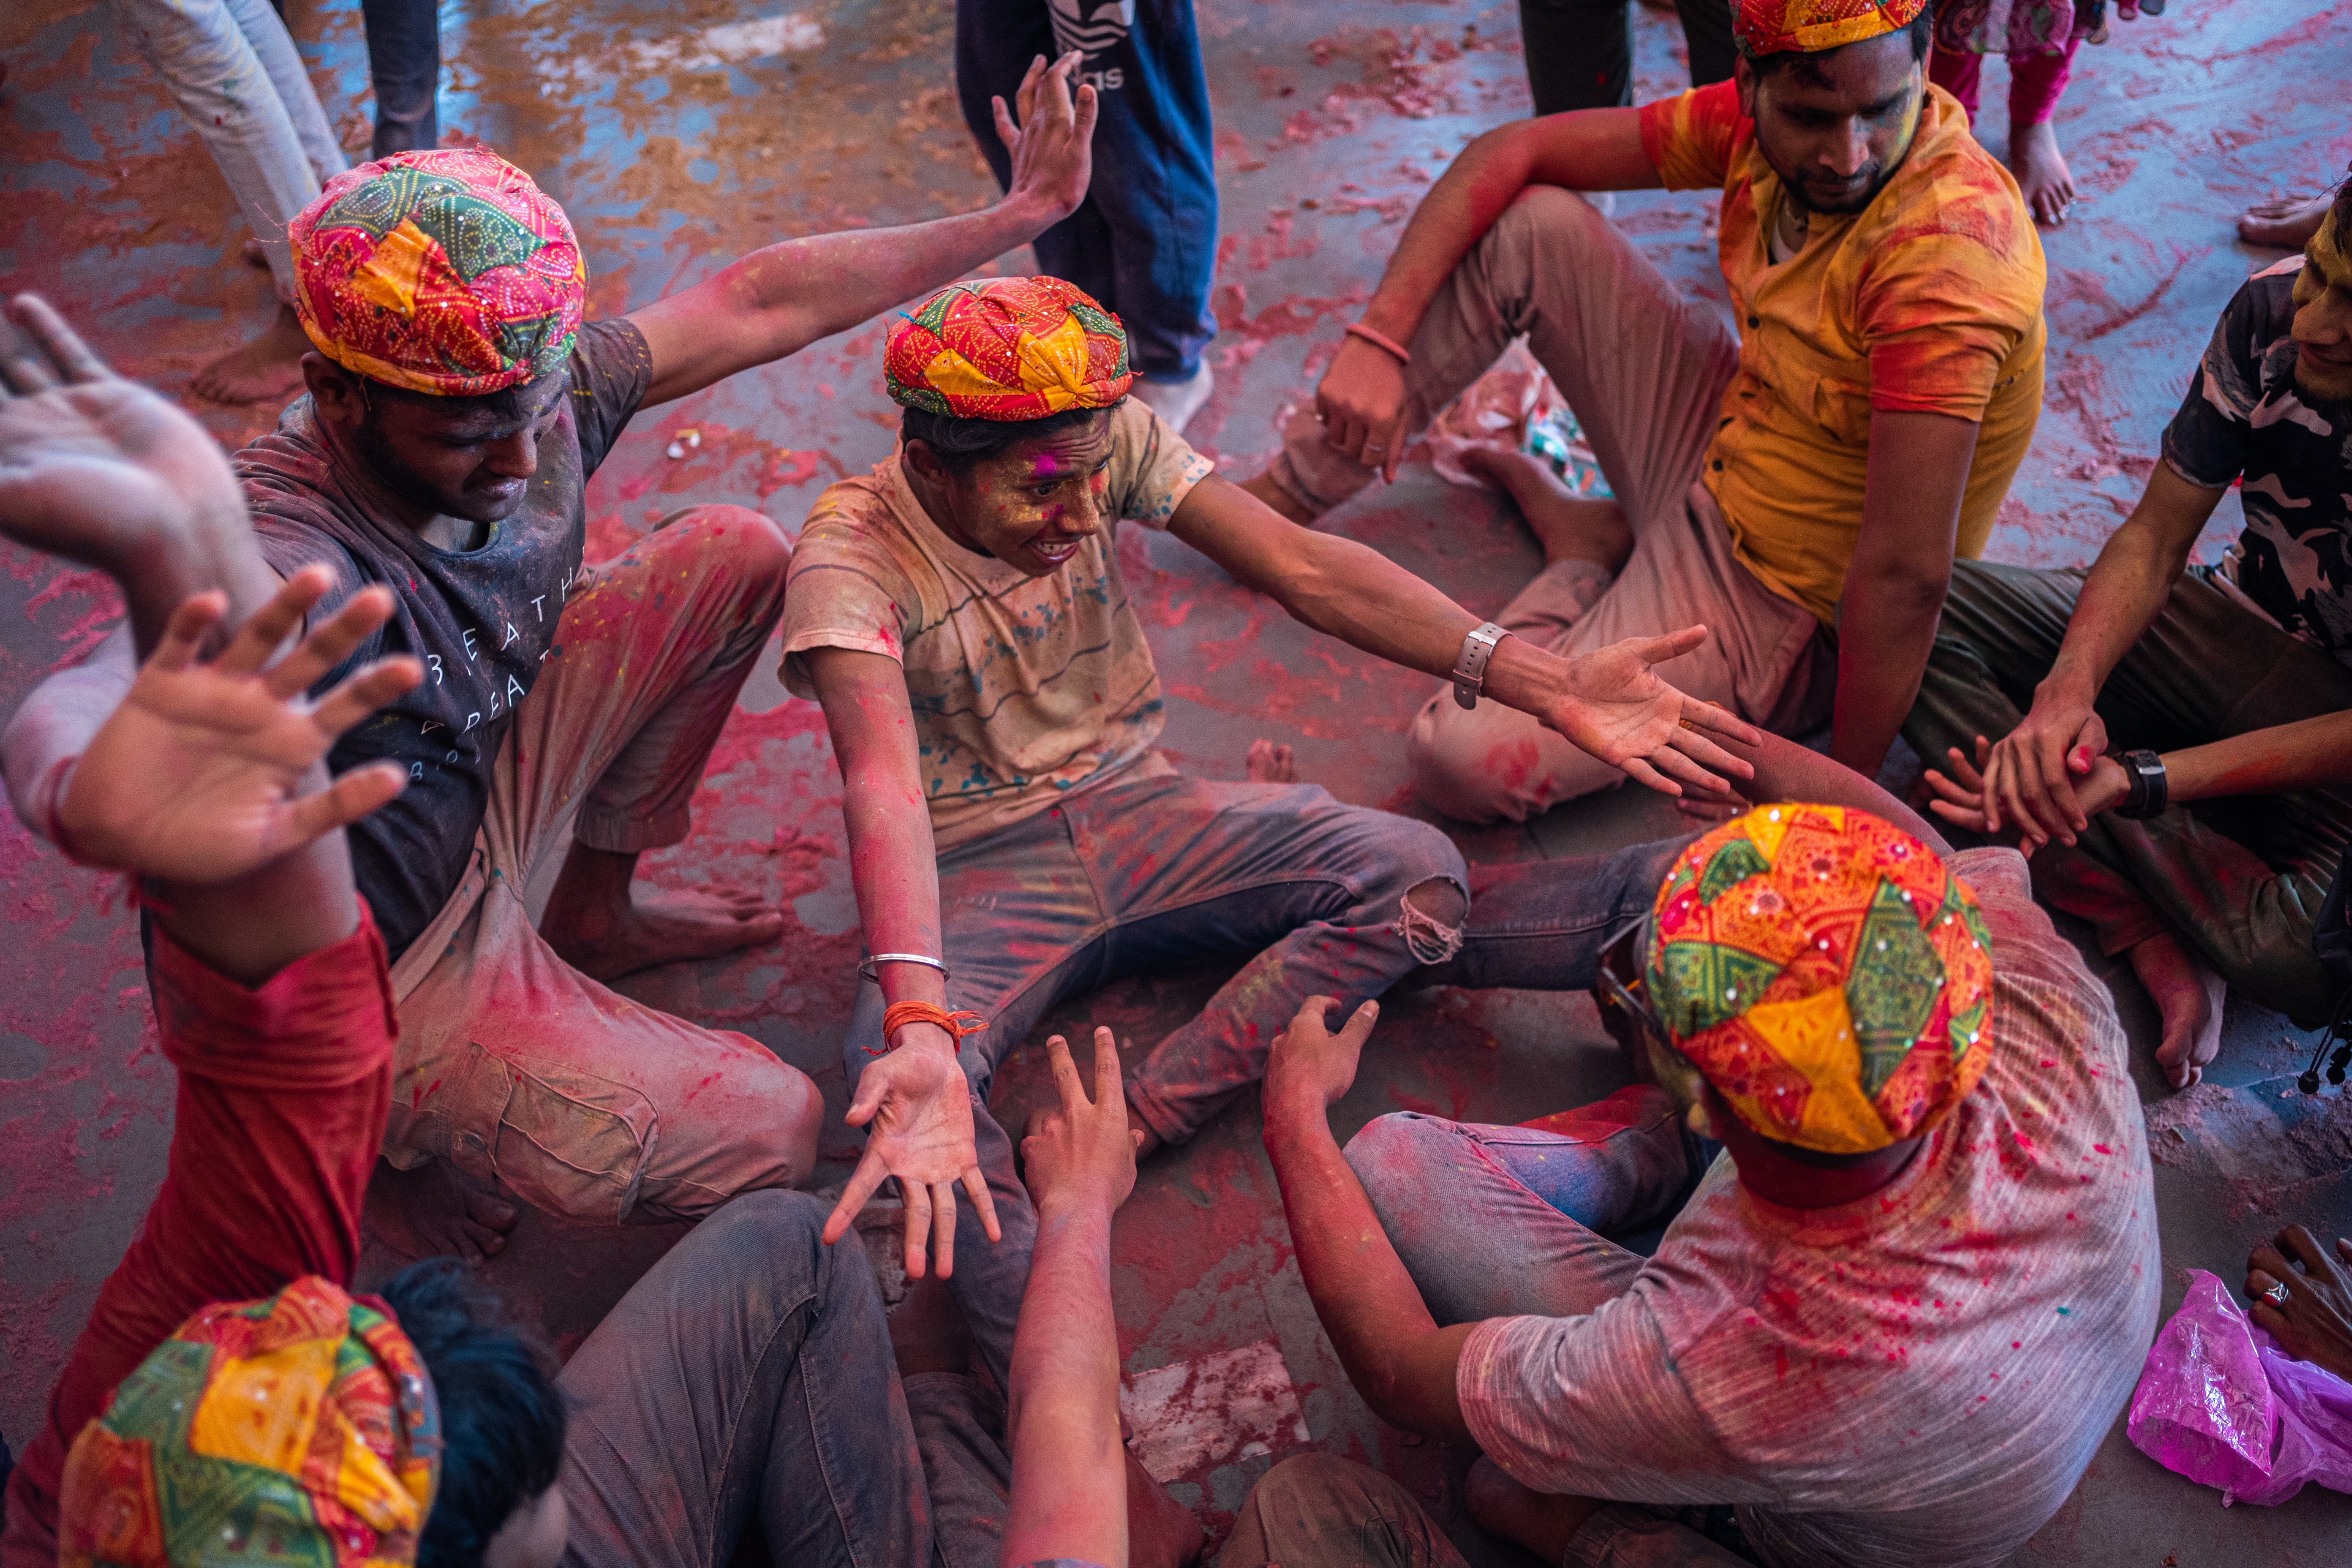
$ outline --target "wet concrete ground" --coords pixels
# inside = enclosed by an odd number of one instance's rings
[[[587,246],[598,312],[639,306],[773,237],[967,210],[994,195],[953,107],[949,5],[819,0],[786,16],[777,5],[488,0],[444,5],[446,132],[497,146],[564,201]],[[2280,184],[2313,187],[2352,157],[2341,85],[2352,76],[2352,1],[2221,0],[2136,25],[2083,54],[2058,124],[2085,197],[2067,227],[2049,233],[2050,392],[2036,443],[1991,545],[1995,558],[2044,565],[2085,562],[2128,509],[2218,309],[2264,255],[2235,242],[2231,216]],[[1527,111],[1512,5],[1201,0],[1224,206],[1217,296],[1219,391],[1191,435],[1237,478],[1263,464],[1280,410],[1308,392],[1430,177],[1475,132]],[[69,868],[0,821],[0,1432],[21,1435],[163,1170],[172,1078],[153,1049],[133,923],[102,879]],[[267,280],[236,258],[243,232],[200,145],[99,5],[26,0],[0,11],[1,288],[50,292],[125,371],[180,393],[196,366],[268,321]],[[1118,1227],[1116,1289],[1135,1407],[1168,1439],[1177,1493],[1219,1532],[1253,1479],[1300,1440],[1374,1463],[1414,1485],[1482,1563],[1517,1557],[1471,1532],[1457,1507],[1466,1454],[1410,1442],[1371,1418],[1346,1384],[1300,1288],[1251,1099],[1147,1170]],[[780,949],[644,975],[627,987],[644,1001],[759,1037],[843,1100],[836,1052],[857,947],[834,773],[819,715],[761,675],[719,747],[688,843],[648,864],[662,882],[750,886],[780,900],[793,923]],[[1121,548],[1171,693],[1170,752],[1202,775],[1238,778],[1250,738],[1288,740],[1305,776],[1349,800],[1404,809],[1402,732],[1428,685],[1298,628],[1174,541],[1130,533]],[[2296,1218],[2328,1235],[2352,1232],[2352,1120],[2338,1091],[2307,1102],[2292,1089],[2309,1043],[2281,1018],[2233,998],[2222,1058],[2197,1092],[2168,1097],[2148,1061],[2154,1013],[2127,973],[2102,962],[2136,1040],[2158,1168],[2170,1307],[2193,1267],[2236,1279],[2249,1241]],[[885,455],[892,426],[872,325],[639,420],[592,486],[592,552],[607,555],[677,505],[742,500],[795,528],[824,484]],[[1339,1121],[1343,1131],[1389,1109],[1516,1121],[1599,1097],[1619,1082],[1616,1061],[1581,996],[1438,991],[1392,1004]],[[2352,1503],[2312,1490],[2280,1510],[2231,1509],[2142,1458],[2116,1434],[2070,1503],[2018,1561],[2073,1564],[2332,1563],[2352,1559]],[[1332,520],[1489,614],[1533,571],[1538,552],[1507,507],[1413,466]],[[581,1231],[528,1215],[495,1277],[571,1343],[676,1233]],[[94,642],[115,614],[105,583],[11,550],[0,554],[0,706]],[[1525,827],[1459,833],[1474,859],[1565,854],[1675,832],[1663,803],[1630,792],[1561,809]],[[367,87],[356,2],[290,3],[292,24],[346,146],[364,145]],[[1708,196],[1621,197],[1617,220],[1685,287],[1720,299]],[[1126,981],[1055,1016],[1049,1029],[1112,1022],[1139,1055],[1202,1001],[1221,971]],[[1675,27],[1641,14],[1641,97],[1682,86]],[[995,1106],[1016,1127],[1045,1082],[1035,1050],[1008,1059]],[[1221,1394],[1166,1394],[1188,1362],[1241,1351]],[[274,408],[201,409],[226,441],[266,429]],[[2001,66],[1988,68],[1989,141],[2000,146]],[[663,452],[687,428],[702,439],[682,461]],[[844,1129],[825,1140],[829,1160],[855,1157]]]

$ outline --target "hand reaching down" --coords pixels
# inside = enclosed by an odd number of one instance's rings
[[[2276,1236],[2275,1244],[2259,1244],[2251,1250],[2244,1289],[2253,1321],[2274,1337],[2288,1353],[2352,1382],[2352,1240],[2337,1239],[2332,1258],[2305,1227],[2292,1225]],[[2263,1293],[2284,1284],[2284,1300],[2275,1303]]]
[[[1064,1205],[1099,1202],[1107,1212],[1115,1212],[1133,1190],[1136,1179],[1136,1153],[1143,1134],[1129,1126],[1117,1041],[1110,1028],[1095,1029],[1094,1094],[1089,1100],[1066,1038],[1056,1034],[1048,1040],[1049,1063],[1060,1102],[1033,1119],[1022,1145],[1027,1184],[1039,1214]]]
[[[1045,56],[1036,56],[1016,93],[1013,111],[1001,95],[991,99],[996,131],[1012,161],[1006,198],[1035,201],[1051,212],[1055,222],[1076,210],[1087,195],[1091,174],[1091,137],[1099,109],[1095,87],[1081,84],[1073,94],[1070,83],[1084,55],[1073,50],[1048,65]]]
[[[1367,1001],[1359,1006],[1338,1034],[1329,1032],[1328,1015],[1339,1005],[1335,997],[1310,996],[1270,1048],[1263,1094],[1270,1120],[1279,1114],[1311,1113],[1318,1117],[1349,1091],[1358,1069],[1361,1051],[1380,1016],[1378,1001]]]
[[[850,1126],[870,1126],[866,1149],[822,1235],[826,1245],[839,1241],[886,1176],[897,1179],[905,1206],[904,1268],[911,1279],[926,1274],[926,1244],[940,1278],[952,1274],[957,1222],[956,1186],[960,1181],[974,1205],[991,1243],[1002,1237],[987,1183],[978,1163],[970,1083],[957,1061],[954,1043],[934,1024],[909,1024],[901,1028],[899,1047],[866,1066],[845,1121]]]
[[[1934,814],[1959,826],[1990,836],[2014,835],[2020,849],[2031,858],[2049,840],[2033,816],[2014,810],[2002,816],[1989,781],[1993,762],[2000,752],[1982,736],[1977,736],[1974,763],[1957,746],[1947,752],[1950,773],[1929,768],[1924,777],[1934,795],[1928,805]],[[2097,756],[2070,791],[2071,798],[2083,814],[2083,824],[2125,797],[2130,784],[2119,762]],[[2073,831],[2063,834],[2064,843],[2074,843]]]
[[[1754,745],[1761,733],[1720,706],[1689,697],[1655,674],[1654,666],[1696,649],[1709,634],[1696,626],[1664,637],[1627,639],[1565,662],[1564,685],[1538,715],[1544,722],[1583,750],[1654,790],[1679,797],[1686,785],[1710,795],[1729,795],[1732,786],[1711,768],[1742,780],[1753,776],[1750,765],[1726,752],[1709,737],[1719,735]]]

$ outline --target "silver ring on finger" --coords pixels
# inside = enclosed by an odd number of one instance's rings
[[[2291,1293],[2286,1284],[2282,1281],[2275,1281],[2262,1291],[2261,1295],[2275,1307],[2283,1307]]]

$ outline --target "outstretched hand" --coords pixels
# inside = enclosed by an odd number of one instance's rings
[[[321,792],[301,794],[307,776],[342,733],[422,679],[417,660],[384,659],[359,671],[316,702],[304,693],[391,616],[394,598],[383,586],[365,589],[280,661],[269,660],[333,583],[327,567],[299,571],[208,663],[196,658],[199,647],[226,611],[226,595],[202,594],[181,605],[124,699],[95,735],[75,771],[57,815],[66,845],[86,863],[184,884],[213,884],[242,877],[364,816],[400,794],[406,778],[396,763],[376,763],[349,772]]]
[[[2305,1227],[2292,1225],[2277,1235],[2274,1244],[2259,1244],[2251,1250],[2244,1289],[2252,1321],[2277,1340],[2288,1354],[2352,1381],[2352,1240],[2336,1239],[2332,1258]],[[2274,1303],[2263,1293],[2280,1284],[2286,1286],[2284,1302]]]
[[[1687,696],[1655,674],[1654,667],[1697,648],[1709,635],[1705,626],[1694,626],[1663,637],[1629,638],[1567,661],[1563,689],[1539,718],[1575,744],[1650,788],[1679,797],[1686,785],[1713,796],[1735,793],[1727,779],[1709,768],[1743,780],[1754,776],[1751,765],[1725,751],[1709,737],[1718,735],[1754,745],[1761,733],[1720,706]]]
[[[1048,1039],[1048,1061],[1060,1102],[1032,1120],[1022,1147],[1027,1185],[1040,1214],[1057,1205],[1099,1202],[1107,1212],[1115,1212],[1131,1193],[1136,1180],[1136,1152],[1144,1134],[1129,1126],[1116,1037],[1111,1029],[1098,1026],[1094,1033],[1094,1094],[1090,1100],[1066,1038],[1058,1034]]]
[[[926,1274],[926,1246],[941,1279],[952,1273],[958,1215],[954,1191],[959,1180],[971,1198],[991,1243],[1001,1240],[1001,1229],[977,1155],[971,1085],[957,1060],[953,1045],[909,1042],[866,1066],[845,1121],[851,1126],[871,1125],[864,1152],[822,1235],[826,1245],[839,1241],[886,1176],[897,1179],[904,1205],[904,1268],[911,1279]],[[908,1025],[906,1031],[944,1039],[944,1032],[930,1025]]]
[[[1336,1036],[1328,1028],[1328,1014],[1340,1005],[1333,996],[1310,996],[1270,1048],[1262,1097],[1271,1117],[1310,1110],[1318,1116],[1346,1094],[1354,1081],[1362,1049],[1379,1018],[1379,1002],[1370,999],[1359,1006]]]
[[[1073,95],[1071,79],[1084,56],[1075,49],[1049,64],[1042,54],[1034,58],[1016,92],[1013,110],[1001,95],[991,99],[996,131],[1012,161],[1006,197],[1034,200],[1048,207],[1056,222],[1076,210],[1086,195],[1091,176],[1091,137],[1098,113],[1097,91],[1090,85],[1080,85]]]

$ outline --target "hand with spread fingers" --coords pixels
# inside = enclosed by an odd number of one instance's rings
[[[274,665],[272,657],[333,583],[328,568],[314,565],[299,573],[208,662],[197,651],[226,612],[225,595],[198,595],[180,606],[127,694],[95,735],[58,806],[58,823],[73,853],[84,862],[180,883],[217,884],[256,870],[368,814],[400,793],[406,777],[395,763],[376,763],[347,773],[320,792],[302,794],[307,776],[342,733],[422,679],[415,658],[389,658],[362,668],[315,702],[304,694],[391,616],[394,599],[383,586],[363,590]]]
[[[904,1267],[913,1279],[925,1277],[927,1254],[941,1279],[952,1274],[958,1216],[955,1191],[959,1182],[971,1197],[990,1243],[1001,1241],[1002,1232],[977,1152],[971,1086],[950,1045],[907,1042],[865,1067],[845,1121],[850,1126],[870,1126],[866,1149],[822,1235],[826,1245],[839,1241],[885,1178],[896,1178],[905,1207]],[[944,1040],[945,1033],[929,1025],[908,1025],[900,1037],[919,1032]]]
[[[1933,795],[1928,805],[1935,815],[1963,828],[1994,837],[2014,836],[2021,850],[2031,858],[2048,841],[2033,816],[2011,811],[2004,817],[1996,800],[1990,766],[2000,752],[1983,735],[1974,737],[1974,761],[1958,747],[1948,749],[1948,773],[1930,767],[1924,775]],[[2073,800],[2083,814],[2083,824],[2124,799],[2131,786],[2120,763],[2099,755],[2073,787]],[[2071,833],[2063,842],[2074,842]]]
[[[1566,661],[1561,690],[1539,712],[1545,723],[1585,751],[1650,788],[1672,795],[1682,795],[1685,786],[1706,795],[1729,794],[1732,787],[1724,774],[1741,779],[1750,776],[1748,765],[1722,749],[1712,737],[1722,736],[1753,745],[1760,733],[1723,707],[1687,696],[1656,674],[1654,666],[1696,649],[1709,634],[1699,626],[1663,637],[1630,638]]]
[[[1085,57],[1074,49],[1049,64],[1042,54],[1032,62],[1009,110],[1002,95],[991,99],[996,131],[1012,160],[1007,195],[1034,199],[1054,214],[1055,221],[1076,210],[1087,195],[1091,174],[1091,137],[1098,111],[1097,91],[1092,85],[1079,85],[1073,94],[1071,80]]]
[[[1340,1005],[1335,997],[1310,996],[1270,1048],[1263,1096],[1270,1120],[1278,1116],[1306,1114],[1318,1119],[1352,1087],[1362,1049],[1378,1020],[1380,1009],[1376,999],[1362,1003],[1336,1035],[1329,1030],[1328,1016]]]
[[[1129,1127],[1116,1037],[1111,1029],[1098,1026],[1094,1032],[1094,1096],[1089,1100],[1066,1039],[1056,1034],[1047,1043],[1049,1065],[1060,1102],[1032,1119],[1022,1146],[1026,1183],[1043,1222],[1055,1210],[1095,1203],[1114,1213],[1133,1191],[1136,1179],[1136,1151],[1143,1134]]]
[[[2252,1321],[2272,1335],[2289,1354],[2352,1382],[2352,1240],[2336,1239],[2332,1258],[2307,1229],[2299,1225],[2287,1226],[2269,1244],[2258,1244],[2251,1250],[2244,1289]]]

